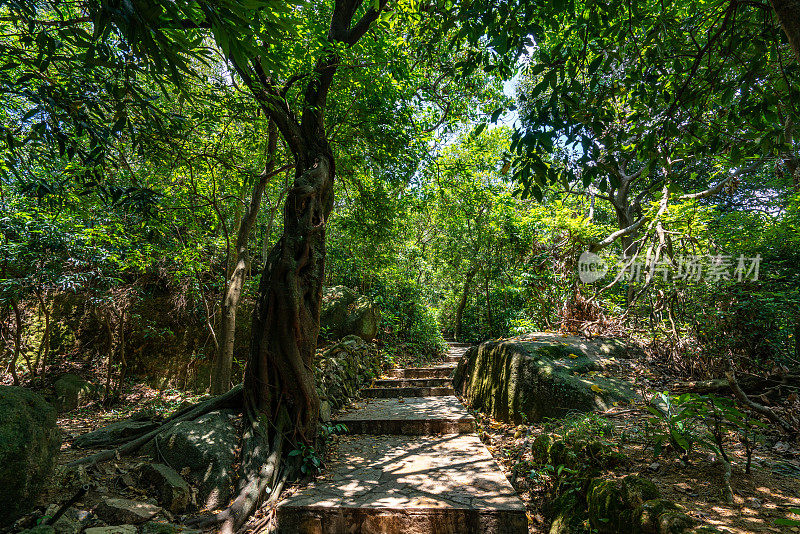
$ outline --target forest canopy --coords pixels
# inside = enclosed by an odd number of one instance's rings
[[[45,389],[55,376],[80,366],[99,376],[102,405],[118,404],[137,381],[163,375],[159,385],[235,399],[245,416],[238,497],[212,520],[232,532],[240,528],[280,479],[281,462],[292,447],[311,447],[319,440],[320,399],[315,379],[315,357],[337,337],[321,319],[327,289],[345,286],[381,311],[375,339],[387,363],[440,358],[447,338],[472,344],[542,331],[634,339],[665,374],[687,380],[798,377],[800,361],[800,8],[795,0],[748,1],[492,0],[2,0],[0,4],[0,359],[3,383]],[[588,263],[605,277],[585,278]]]

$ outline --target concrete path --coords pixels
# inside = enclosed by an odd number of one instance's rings
[[[341,438],[331,461],[320,478],[296,494],[284,500],[278,507],[279,531],[288,534],[523,534],[528,532],[525,507],[486,448],[475,434],[474,419],[453,394],[449,377],[466,348],[452,343],[445,364],[426,368],[395,369],[363,391],[366,398],[356,402],[334,422],[346,425],[349,433]]]

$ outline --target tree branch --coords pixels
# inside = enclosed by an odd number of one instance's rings
[[[617,231],[611,234],[601,241],[593,244],[589,248],[590,252],[596,252],[612,244],[618,238],[631,234],[640,228],[644,223],[646,219],[645,217],[640,217],[637,221],[625,228]]]
[[[370,8],[367,11],[348,33],[346,41],[349,46],[353,45],[364,35],[371,25],[378,17],[386,5],[388,0],[380,0],[378,9]]]
[[[743,167],[732,173],[729,176],[710,188],[697,193],[685,194],[680,196],[678,200],[687,200],[707,198],[718,193],[729,183],[735,178],[743,174],[751,172],[760,166],[762,162],[759,161],[747,167]]]

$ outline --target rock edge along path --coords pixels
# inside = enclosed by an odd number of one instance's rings
[[[333,458],[320,478],[279,504],[277,515],[279,532],[287,534],[523,534],[528,532],[525,507],[491,455],[475,433],[474,419],[453,394],[450,377],[466,346],[452,342],[444,365],[424,368],[395,369],[363,391],[365,398],[356,402],[333,422],[347,425],[348,433],[341,437]]]

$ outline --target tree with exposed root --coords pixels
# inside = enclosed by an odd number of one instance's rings
[[[279,131],[294,159],[295,180],[285,199],[283,233],[268,255],[260,280],[257,306],[253,317],[251,345],[242,386],[200,405],[174,415],[159,429],[129,442],[116,451],[106,451],[81,459],[76,463],[89,463],[107,459],[117,452],[131,452],[179,421],[195,418],[211,410],[240,403],[245,421],[242,437],[241,468],[237,496],[228,508],[199,522],[204,525],[220,523],[222,532],[233,532],[240,528],[261,503],[266,492],[274,499],[290,473],[282,461],[288,450],[287,444],[312,444],[316,441],[320,401],[317,394],[313,369],[313,359],[316,351],[325,263],[325,241],[326,223],[333,207],[333,186],[336,170],[334,153],[329,143],[325,126],[326,100],[340,61],[341,50],[354,45],[365,35],[386,4],[386,0],[364,6],[357,0],[335,0],[326,42],[311,72],[294,74],[282,86],[266,74],[258,58],[230,57],[235,70]],[[298,82],[305,83],[297,109],[292,109],[287,96],[289,89]]]

